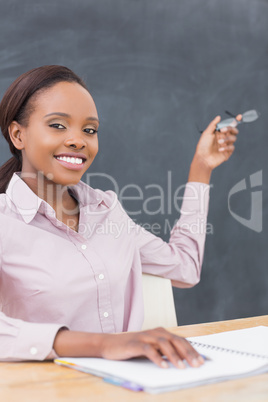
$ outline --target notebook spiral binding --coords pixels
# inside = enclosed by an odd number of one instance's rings
[[[241,356],[252,357],[260,359],[268,359],[268,355],[262,355],[239,351],[227,348],[220,347],[212,345],[206,344],[201,343],[193,341],[189,341],[189,342],[192,346],[201,347],[208,350],[212,350],[216,351],[225,352],[233,354],[237,354]]]

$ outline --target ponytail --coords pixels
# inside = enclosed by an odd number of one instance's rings
[[[5,193],[7,187],[10,180],[15,172],[20,171],[22,167],[22,163],[20,158],[16,153],[16,155],[10,158],[5,164],[0,167],[0,193]]]

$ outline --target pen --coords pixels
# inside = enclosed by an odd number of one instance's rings
[[[208,357],[202,354],[199,355],[206,361],[211,361],[211,358]]]

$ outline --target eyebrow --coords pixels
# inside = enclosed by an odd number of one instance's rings
[[[52,112],[54,113],[50,113],[44,116],[44,118],[45,118],[52,115],[56,115],[69,118],[71,117],[70,115],[65,113],[59,112]],[[84,120],[90,120],[97,121],[99,124],[99,119],[95,117],[88,117]]]

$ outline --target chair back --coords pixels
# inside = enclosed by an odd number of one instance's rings
[[[177,322],[175,307],[172,288],[171,280],[164,278],[152,275],[147,274],[143,274],[142,277],[143,290],[144,306],[144,321],[143,325],[142,330],[145,330],[161,326],[164,327],[174,327],[178,325]]]

